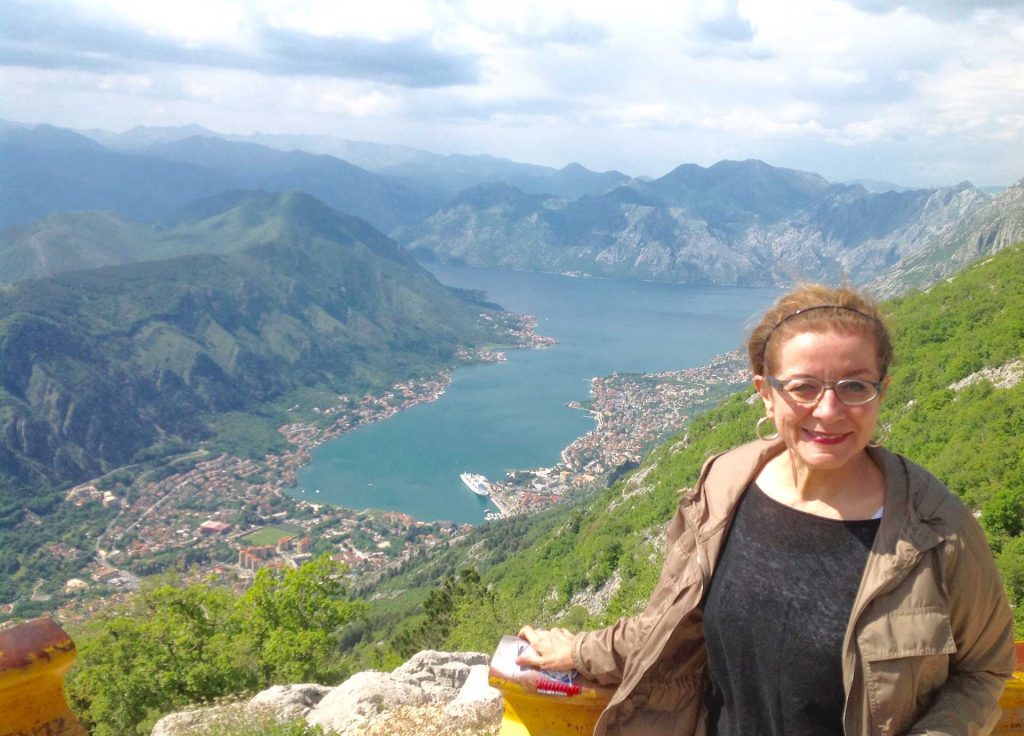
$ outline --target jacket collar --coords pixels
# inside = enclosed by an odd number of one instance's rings
[[[912,564],[922,552],[939,544],[943,539],[926,521],[934,509],[926,507],[919,476],[904,458],[880,447],[868,447],[868,452],[882,470],[887,485],[883,516],[872,552],[883,557],[893,566],[902,567]],[[695,490],[683,499],[684,511],[701,532],[700,537],[705,538],[731,519],[738,501],[766,463],[785,449],[783,441],[766,442],[758,440],[738,447],[709,459],[705,464]]]

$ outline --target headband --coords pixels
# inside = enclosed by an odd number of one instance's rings
[[[765,339],[765,346],[775,331],[785,322],[797,316],[811,311],[825,309],[842,310],[851,312],[877,324],[881,324],[877,317],[865,313],[853,307],[836,304],[824,304],[809,307],[797,310],[778,321],[771,329]]]

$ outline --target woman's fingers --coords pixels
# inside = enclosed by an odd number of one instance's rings
[[[522,655],[515,660],[521,666],[535,667],[540,669],[555,670],[559,671],[573,669],[572,647],[575,633],[563,628],[557,628],[549,630],[539,630],[529,626],[523,626],[519,632],[519,636],[529,642],[535,653]]]

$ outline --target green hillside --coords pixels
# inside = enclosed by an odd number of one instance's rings
[[[664,531],[676,505],[679,489],[691,486],[706,456],[754,438],[754,424],[761,411],[759,402],[748,403],[749,392],[744,392],[692,421],[686,431],[655,450],[634,474],[585,504],[554,509],[531,519],[502,521],[477,530],[465,546],[447,551],[381,584],[383,590],[407,590],[406,597],[373,605],[366,632],[378,636],[392,626],[393,659],[418,646],[490,649],[501,633],[513,632],[525,622],[583,627],[603,625],[640,610],[655,582],[663,556]],[[949,385],[983,369],[1003,367],[1024,356],[1024,246],[1016,246],[968,269],[952,280],[886,305],[898,350],[891,388],[883,406],[882,423],[892,429],[886,445],[930,468],[973,507],[980,509],[1013,600],[1024,604],[1024,406],[1024,385],[996,389],[987,379],[956,392]],[[450,575],[453,593],[445,601],[420,586],[433,584]],[[473,571],[483,579],[476,584]]]

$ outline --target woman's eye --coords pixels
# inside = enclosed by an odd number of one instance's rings
[[[857,380],[842,381],[839,387],[845,394],[862,394],[867,392],[870,387],[864,382]]]
[[[817,396],[820,390],[820,386],[814,383],[806,382],[791,382],[785,387],[789,393],[798,398],[813,398]]]

